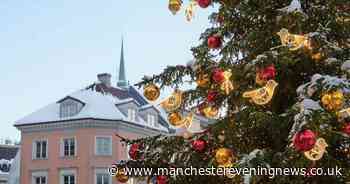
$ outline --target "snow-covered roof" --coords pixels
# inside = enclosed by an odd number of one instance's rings
[[[164,132],[169,130],[161,125],[157,127],[152,127],[150,126],[140,118],[138,122],[130,122],[126,116],[116,107],[116,104],[123,103],[126,101],[133,101],[133,99],[120,99],[110,94],[105,94],[89,89],[84,89],[75,92],[65,97],[65,98],[69,97],[80,101],[84,103],[83,107],[79,113],[73,116],[64,118],[60,117],[60,101],[50,104],[27,116],[15,122],[15,126],[20,126],[39,123],[54,122],[82,119],[91,118],[97,119],[116,120],[120,120],[141,125],[155,129],[163,130]]]

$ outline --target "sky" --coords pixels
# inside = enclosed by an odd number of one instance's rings
[[[192,59],[190,48],[197,45],[200,34],[205,28],[210,26],[207,15],[214,9],[197,9],[195,19],[190,23],[185,20],[183,7],[181,12],[174,16],[168,11],[168,0],[145,1],[135,0],[61,0],[57,1],[37,0],[0,0],[0,7],[0,93],[0,138],[9,138],[15,140],[20,140],[20,132],[13,125],[15,121],[48,104],[56,101],[75,91],[85,87],[95,81],[98,73],[111,72],[114,84],[120,56],[121,37],[124,36],[124,43],[127,77],[130,83],[136,83],[145,75],[151,75],[161,72],[163,68],[169,65],[185,64]]]

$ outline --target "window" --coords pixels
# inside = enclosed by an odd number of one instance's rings
[[[135,121],[136,119],[136,110],[134,109],[130,109],[132,108],[128,109],[128,119],[131,121]]]
[[[111,179],[112,179],[110,174],[109,174],[107,169],[99,169],[95,170],[95,184],[110,184],[112,183]]]
[[[112,155],[112,137],[96,137],[95,146],[96,150],[95,150],[96,155],[104,156],[108,156]]]
[[[47,156],[48,149],[47,140],[37,140],[33,142],[33,159],[47,159],[48,154]]]
[[[32,175],[32,184],[47,184],[48,180],[47,179],[47,175],[48,177],[47,171],[35,171],[37,172],[33,172]]]
[[[60,117],[62,118],[71,117],[77,114],[78,114],[79,110],[82,106],[82,104],[71,99],[64,100],[66,101],[61,102],[60,107]]]
[[[73,136],[73,138],[63,138],[61,142],[61,156],[66,157],[71,157],[76,155],[76,140]]]
[[[76,184],[76,171],[74,170],[62,170],[60,173],[60,184]]]
[[[35,180],[34,184],[46,184],[46,176],[37,176],[39,177],[34,177],[34,182]]]
[[[147,123],[151,126],[155,126],[156,122],[156,118],[155,115],[151,114],[148,114],[147,117]]]

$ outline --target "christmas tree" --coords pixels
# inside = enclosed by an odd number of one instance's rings
[[[189,2],[191,6],[186,10],[188,21],[194,12],[192,8],[196,6],[209,11],[208,6],[213,5],[219,8],[208,17],[213,24],[200,35],[201,44],[192,48],[194,60],[186,65],[169,66],[159,74],[144,78],[136,85],[144,88],[145,97],[151,100],[156,100],[161,89],[165,87],[174,87],[174,93],[168,98],[162,101],[161,105],[168,114],[169,123],[174,127],[190,127],[195,115],[205,116],[211,123],[202,133],[188,131],[182,136],[159,136],[136,140],[122,140],[131,145],[130,154],[132,160],[126,162],[124,166],[132,167],[167,168],[201,167],[270,168],[307,168],[305,175],[291,176],[245,175],[207,176],[167,176],[157,177],[157,183],[278,183],[285,184],[316,183],[345,183],[350,181],[350,6],[350,0],[199,0]],[[342,168],[342,175],[317,176],[309,171],[314,168],[337,168]],[[178,0],[170,0],[169,8],[175,14],[185,2]],[[194,88],[184,90],[180,87],[189,82]]]

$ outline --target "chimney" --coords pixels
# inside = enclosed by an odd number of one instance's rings
[[[111,87],[111,74],[107,73],[101,73],[103,74],[99,74],[97,75],[98,81],[104,84],[108,87]]]

